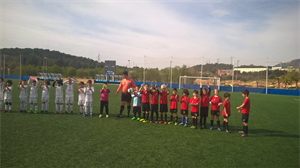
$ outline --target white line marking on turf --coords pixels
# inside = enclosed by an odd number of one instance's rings
[[[300,101],[300,99],[295,99],[293,100]]]

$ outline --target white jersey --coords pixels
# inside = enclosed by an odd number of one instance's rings
[[[27,85],[21,86],[23,85],[19,85],[20,91],[20,93],[19,97],[22,98],[27,98],[27,90],[28,86]]]
[[[42,87],[42,98],[49,98],[50,90],[51,86],[49,85],[48,84],[48,89],[45,85],[40,87]]]
[[[78,94],[78,101],[84,101],[85,99],[86,88],[84,87],[79,89],[78,90],[79,93]],[[84,91],[81,91],[82,90]]]
[[[92,85],[90,90],[89,87],[86,87],[86,92],[85,101],[88,102],[92,102],[93,100],[94,87]]]
[[[68,96],[74,96],[74,87],[76,80],[72,79],[70,80],[74,81],[70,84],[69,83],[68,84],[69,80],[65,81],[63,84],[66,88],[66,93],[65,91],[67,97]]]
[[[0,84],[0,90],[1,88],[0,95],[4,96],[3,95],[4,82],[3,82],[1,83]]]
[[[34,87],[31,83],[30,85],[30,80],[28,80],[28,85],[30,88],[30,98],[36,98],[37,96],[38,85],[38,81],[36,78],[36,84]]]
[[[4,95],[4,99],[10,99],[11,101],[12,97],[12,92],[13,86],[7,86],[6,88],[5,86]]]
[[[55,88],[56,94],[56,98],[64,97],[63,96],[63,86],[54,86]]]

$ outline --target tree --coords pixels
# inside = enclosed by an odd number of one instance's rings
[[[281,77],[275,77],[275,79],[276,79],[278,84],[278,88],[280,88],[280,81]]]
[[[300,78],[300,75],[298,71],[294,70],[290,72],[290,75],[291,81],[295,81],[296,83],[296,89],[298,89],[298,82]]]
[[[139,73],[136,69],[134,70],[129,72],[130,79],[131,77],[135,82],[139,77]]]
[[[86,76],[87,76],[87,75],[86,71],[82,68],[80,69],[78,69],[77,72],[77,77],[82,78]]]
[[[292,74],[288,73],[287,74],[282,76],[283,80],[284,85],[285,83],[285,89],[287,84],[288,85],[291,84],[292,78],[291,80],[291,75]]]

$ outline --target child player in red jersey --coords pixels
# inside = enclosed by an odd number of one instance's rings
[[[243,131],[238,132],[241,133],[245,133],[241,136],[243,137],[248,136],[248,123],[250,108],[250,98],[248,97],[249,95],[249,90],[246,89],[242,91],[242,95],[245,99],[242,105],[236,108],[238,109],[242,109],[242,115],[243,127]],[[239,110],[238,112],[239,114],[241,110]]]
[[[200,117],[200,125],[199,129],[206,128],[206,117],[208,117],[209,100],[210,99],[209,96],[210,98],[211,89],[209,85],[209,83],[207,86],[209,91],[207,91],[207,89],[202,87],[201,85],[200,88],[200,94],[201,100]],[[203,126],[202,123],[202,118],[204,121]]]
[[[149,122],[148,121],[150,108],[149,102],[149,98],[150,94],[149,85],[147,84],[143,85],[145,84],[142,84],[140,89],[140,94],[142,94],[142,104],[143,118],[139,120],[145,123]],[[147,117],[145,119],[145,115],[146,113]],[[144,90],[141,90],[143,88],[144,86]]]
[[[168,97],[170,90],[169,92],[168,85],[163,85],[165,84],[161,85],[161,89],[160,96],[161,96],[160,101],[160,107],[161,117],[161,121],[158,123],[162,124],[161,123],[167,124],[167,119],[168,105],[168,101],[167,97]],[[163,112],[165,115],[165,121],[163,121]],[[167,88],[167,93],[166,91]]]
[[[185,88],[182,92],[183,96],[182,95],[180,102],[181,102],[181,106],[182,122],[178,125],[184,125],[186,128],[188,125],[188,112],[189,106],[188,106],[190,101],[189,94],[188,90],[186,89]],[[175,124],[176,125],[177,125],[176,121]],[[183,122],[186,121],[185,123]]]
[[[155,111],[156,115],[156,122],[154,123],[158,123],[158,103],[159,95],[159,91],[156,85],[153,86],[151,83],[151,91],[150,91],[152,96],[151,99],[151,119],[150,123],[153,123],[153,114]]]
[[[175,112],[175,123],[177,126],[177,118],[178,120],[177,112],[179,97],[179,95],[177,95],[177,89],[175,88],[173,88],[173,94],[169,97],[170,105],[170,110],[171,114],[170,118],[170,122],[167,123],[169,124],[173,124],[173,115]]]
[[[216,87],[214,90],[214,94],[216,94],[210,98],[210,104],[212,104],[211,113],[211,125],[210,130],[214,130],[213,129],[214,116],[216,116],[218,128],[219,131],[221,131],[220,124],[219,116],[220,114],[220,105],[222,105],[222,99],[219,95],[219,91]]]
[[[190,128],[194,129],[197,128],[197,118],[199,115],[199,108],[200,100],[198,96],[198,91],[196,90],[193,91],[193,96],[190,101],[191,109],[191,113],[193,120],[193,126]]]
[[[224,118],[223,125],[223,130],[226,130],[227,133],[230,133],[228,124],[229,118],[229,117],[231,114],[231,106],[229,101],[230,99],[230,95],[229,93],[225,93],[224,95],[225,101],[223,103],[223,110],[222,114]]]

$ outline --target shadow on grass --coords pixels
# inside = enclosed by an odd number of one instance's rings
[[[288,133],[281,131],[272,130],[262,129],[249,129],[249,137],[286,137],[295,138],[299,138],[299,135],[292,135]]]

